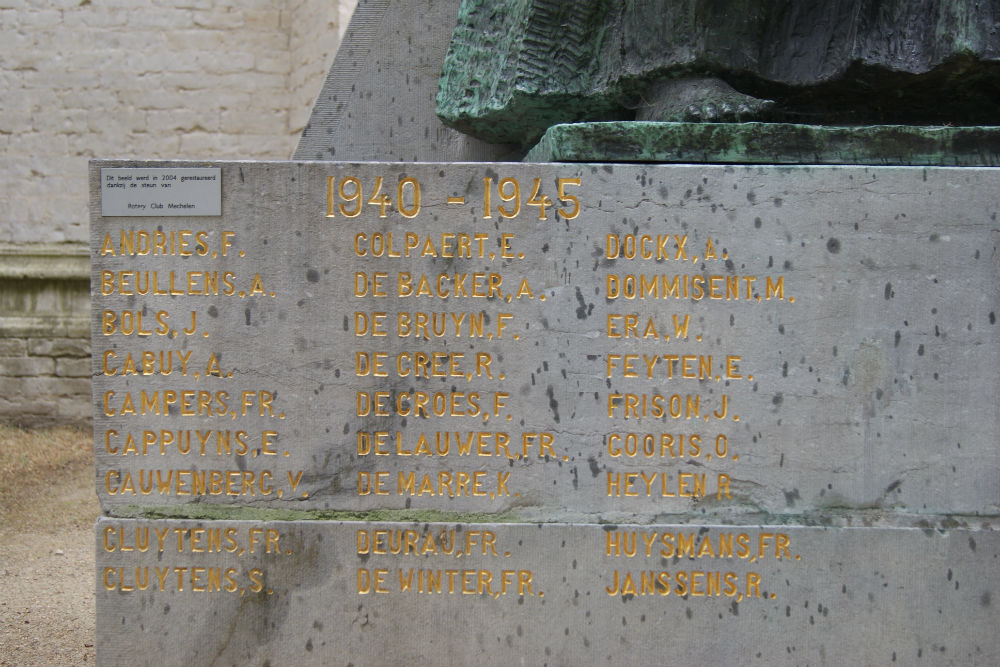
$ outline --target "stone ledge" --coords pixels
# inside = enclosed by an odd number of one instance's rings
[[[90,280],[89,249],[85,244],[22,244],[0,243],[0,279],[41,280]]]
[[[63,243],[16,244],[0,242],[0,331],[0,338],[89,338],[90,327],[88,302],[90,277],[89,248],[84,244]]]
[[[0,338],[33,338],[37,337],[72,338],[90,338],[90,323],[88,314],[77,316],[0,316]]]
[[[904,165],[914,166],[1000,166],[1000,127],[942,127],[889,125],[856,127],[840,126],[820,126],[780,123],[679,123],[634,121],[630,122],[595,122],[553,125],[528,153],[524,162],[619,162],[680,163]]]

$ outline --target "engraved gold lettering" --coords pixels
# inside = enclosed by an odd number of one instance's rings
[[[236,291],[235,285],[236,275],[233,271],[197,271],[177,272],[173,270],[162,272],[154,270],[126,270],[118,271],[102,270],[100,276],[100,296],[110,296],[116,294],[127,296],[232,296]]]
[[[707,473],[678,472],[674,478],[667,472],[606,472],[606,493],[608,497],[702,498],[710,494],[706,489]],[[732,499],[729,485],[730,477],[723,473],[718,473],[716,479],[717,484],[715,494],[716,499]]]
[[[653,394],[641,394],[612,392],[608,394],[607,405],[609,418],[637,419],[647,417],[659,418],[668,417],[674,419],[698,419],[701,415],[701,396],[696,394],[677,394],[665,395],[657,393]]]
[[[109,416],[141,416],[154,415],[163,416],[172,415],[186,417],[221,416],[229,413],[229,394],[225,391],[211,392],[207,390],[160,390],[154,391],[142,390],[134,396],[132,392],[125,393],[123,398],[117,400],[115,391],[106,391],[103,397],[104,415]],[[270,395],[269,391],[260,393]]]
[[[606,298],[631,300],[660,299],[689,299],[695,301],[705,300],[746,301],[756,300],[753,289],[758,276],[745,276],[686,274],[619,274],[609,273],[606,277]],[[768,298],[775,297],[783,300],[783,277],[779,277],[775,283],[768,275]]]
[[[607,436],[607,451],[612,458],[696,458],[702,454],[702,437],[698,434],[645,433],[612,433]],[[717,446],[716,455],[722,458],[726,456],[726,449],[719,455]]]
[[[104,489],[109,495],[134,496],[158,495],[163,496],[232,496],[268,497],[278,493],[272,482],[274,475],[270,470],[253,471],[243,470],[214,470],[195,469],[185,470],[141,469],[124,471],[110,468],[104,475]]]
[[[390,232],[381,232],[367,233],[361,232],[354,236],[354,254],[359,257],[386,258],[439,258],[482,259],[490,257],[485,242],[491,237],[485,233],[443,233],[436,235],[422,235],[415,232],[396,233]],[[507,241],[507,250],[509,253],[509,240],[513,234],[503,234]],[[508,258],[512,255],[501,255]]]
[[[121,229],[118,234],[116,243],[113,233],[106,233],[102,241],[100,256],[140,257],[151,256],[209,257],[226,256],[233,243],[236,233],[232,231],[222,231],[217,247],[211,240],[212,232],[205,230],[172,230],[168,231],[158,230],[153,231],[130,229]]]
[[[572,186],[579,187],[581,184],[581,178],[561,178],[557,179],[557,195],[559,200],[564,203],[568,203],[572,204],[572,208],[566,209],[559,208],[557,212],[563,219],[568,220],[575,219],[579,215],[581,208],[579,199],[575,196],[566,192],[566,188]]]
[[[501,298],[503,278],[500,274],[489,272],[461,273],[429,275],[422,274],[414,275],[408,272],[398,272],[396,284],[398,297],[454,299],[455,298]],[[359,293],[356,280],[355,296],[364,296],[364,293]]]

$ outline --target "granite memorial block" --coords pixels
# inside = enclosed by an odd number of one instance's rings
[[[992,608],[999,547],[994,525],[1000,498],[998,480],[997,172],[996,168],[475,163],[180,162],[107,160],[90,165],[96,482],[105,515],[97,525],[98,651],[101,664],[613,664],[631,660],[780,664],[864,663],[993,664],[1000,655]]]

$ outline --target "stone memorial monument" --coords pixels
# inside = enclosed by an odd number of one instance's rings
[[[589,665],[594,664],[995,664],[1000,658],[994,611],[1000,544],[995,526],[1000,507],[998,265],[999,156],[992,128],[863,128],[664,123],[548,116],[497,144],[463,135],[435,117],[447,111],[455,54],[495,20],[485,3],[362,1],[294,158],[291,162],[94,161],[90,168],[96,482],[104,513],[96,528],[99,664]],[[493,31],[515,54],[541,24],[577,26],[557,12],[572,5],[525,2]],[[582,4],[597,30],[608,3]]]

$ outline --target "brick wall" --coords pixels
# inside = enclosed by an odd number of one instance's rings
[[[0,242],[86,242],[86,162],[92,157],[288,159],[337,47],[345,0],[242,0],[238,3],[217,0],[0,0],[0,153]]]
[[[165,159],[287,159],[292,153],[335,52],[355,0],[45,0],[0,0],[0,371],[0,420],[29,424],[87,420],[91,398],[84,372],[89,324],[85,307],[89,279],[85,246],[88,236],[87,160],[94,157]],[[38,337],[45,330],[66,332],[60,336]]]

